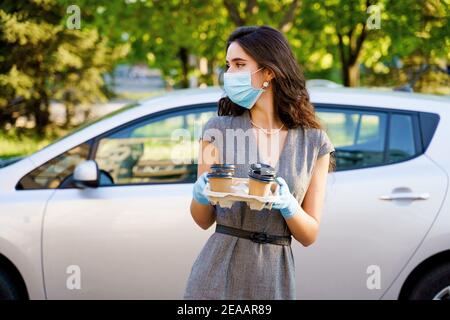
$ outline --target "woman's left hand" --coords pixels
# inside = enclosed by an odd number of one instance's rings
[[[272,209],[279,209],[282,215],[286,219],[290,218],[294,215],[299,212],[300,208],[300,204],[291,193],[287,184],[285,180],[281,177],[277,177],[276,182],[280,185],[279,190],[279,200],[272,204]]]

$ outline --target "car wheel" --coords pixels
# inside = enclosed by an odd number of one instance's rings
[[[10,275],[5,271],[0,269],[0,300],[17,300],[21,299],[20,293],[18,289],[14,284],[14,282]]]
[[[445,263],[433,268],[429,271],[421,278],[417,282],[413,287],[408,298],[411,300],[450,300],[450,263]]]

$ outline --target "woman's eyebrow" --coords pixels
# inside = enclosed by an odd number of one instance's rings
[[[242,58],[236,57],[238,58],[234,58],[231,60],[232,62],[239,61],[247,61],[247,60]],[[227,60],[226,60],[227,64],[229,61]]]

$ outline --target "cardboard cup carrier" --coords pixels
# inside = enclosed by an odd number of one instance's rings
[[[254,210],[271,209],[273,202],[278,200],[278,195],[279,185],[275,180],[276,174],[275,170],[271,166],[264,164],[257,163],[251,165],[248,174],[248,178],[242,178],[234,177],[235,166],[231,164],[216,164],[211,166],[211,170],[208,174],[208,180],[204,192],[214,206],[217,204],[225,208],[231,208],[234,202],[239,201],[246,202],[250,209]]]

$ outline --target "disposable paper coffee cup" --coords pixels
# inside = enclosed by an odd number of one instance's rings
[[[231,191],[232,182],[232,178],[230,177],[212,177],[208,178],[210,185],[210,187],[211,191],[218,192],[227,192],[227,193]]]
[[[271,186],[274,182],[257,180],[250,177],[249,178],[249,194],[252,195],[259,196],[263,197],[271,195]]]
[[[271,186],[274,182],[276,176],[276,172],[274,168],[269,165],[261,163],[256,163],[251,165],[248,173],[249,179],[249,194],[263,197],[267,196],[271,194]]]

